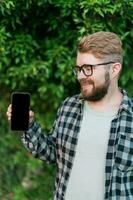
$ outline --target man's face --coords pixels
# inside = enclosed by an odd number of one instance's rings
[[[77,77],[81,87],[81,92],[84,99],[88,101],[98,101],[105,97],[108,91],[108,90],[110,83],[110,77],[108,69],[110,69],[107,67],[106,71],[104,67],[105,66],[97,66],[93,68],[93,72],[92,76],[85,76],[82,71],[78,74],[78,77]],[[103,62],[99,59],[98,59],[91,54],[85,53],[78,53],[77,58],[77,65],[80,66],[84,65],[85,64],[90,64],[94,65]]]

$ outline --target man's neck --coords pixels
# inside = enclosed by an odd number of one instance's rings
[[[101,111],[106,112],[106,111],[108,112],[118,110],[122,101],[123,96],[119,89],[120,88],[117,88],[113,89],[109,89],[107,95],[101,100],[93,102],[95,101],[88,101],[88,103],[92,109],[93,108],[94,110]]]

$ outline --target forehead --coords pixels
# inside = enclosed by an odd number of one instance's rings
[[[78,52],[77,55],[77,57],[76,64],[80,66],[86,64],[96,64],[102,61],[101,59],[96,58],[93,54],[89,53],[82,53]]]

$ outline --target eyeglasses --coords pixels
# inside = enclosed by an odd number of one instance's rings
[[[89,64],[85,64],[81,66],[76,66],[74,70],[73,70],[75,75],[77,76],[80,72],[81,74],[81,70],[85,76],[91,76],[93,73],[93,67],[99,66],[102,65],[106,65],[116,63],[112,61],[109,62],[101,63],[93,65]]]

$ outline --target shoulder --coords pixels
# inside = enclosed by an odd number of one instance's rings
[[[76,94],[76,95],[69,97],[68,97],[63,101],[63,105],[74,103],[77,103],[80,99],[80,94]]]
[[[128,109],[133,116],[133,98],[128,96]]]
[[[127,97],[127,101],[128,101],[130,108],[132,108],[133,110],[133,97],[132,97],[127,93],[126,92]]]
[[[80,108],[81,106],[82,104],[83,106],[83,100],[81,100],[81,95],[80,94],[76,94],[76,95],[69,97],[66,98],[62,103],[60,107],[60,111],[70,111],[70,113],[72,109],[76,108]]]

